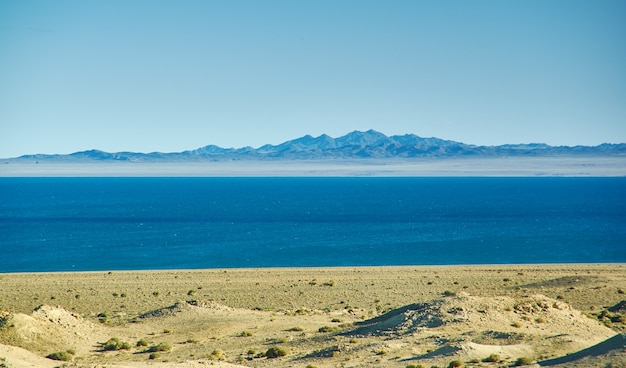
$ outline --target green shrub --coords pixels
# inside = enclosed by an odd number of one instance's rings
[[[171,350],[171,346],[167,343],[163,342],[157,345],[153,346],[148,349],[149,352],[162,352]]]
[[[322,326],[324,327],[320,327],[318,330],[320,333],[333,332],[338,330],[338,328],[334,326]]]
[[[427,368],[424,365],[420,364],[410,364],[405,367],[406,368]]]
[[[525,357],[521,357],[517,359],[515,363],[515,366],[520,366],[529,365],[533,364],[533,360],[531,358]]]
[[[138,341],[137,340],[136,346],[139,347],[143,347],[148,346],[148,341],[144,340],[146,339],[142,339]]]
[[[128,342],[124,342],[119,339],[120,338],[112,338],[108,340],[108,341],[103,344],[103,350],[108,351],[124,350],[128,350],[132,347],[131,346]]]
[[[210,356],[212,360],[222,360],[224,357],[225,352],[219,349],[214,349],[216,350],[213,350]]]
[[[72,354],[69,354],[71,353],[64,351],[66,352],[58,352],[52,353],[47,356],[47,358],[54,360],[63,361],[71,361],[72,359]]]
[[[463,362],[459,360],[454,360],[449,363],[448,368],[456,368],[463,367]]]
[[[154,352],[149,355],[149,359],[151,360],[158,359],[161,355],[158,353]]]
[[[496,354],[492,354],[487,357],[488,358],[483,359],[484,362],[499,362],[501,359],[500,355]]]
[[[266,358],[276,358],[285,356],[288,354],[288,350],[286,348],[275,346],[277,347],[272,347],[267,350],[265,354]]]

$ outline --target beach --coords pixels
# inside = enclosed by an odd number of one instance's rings
[[[584,355],[561,366],[598,366],[609,363],[626,364],[624,349],[620,342],[626,327],[626,264],[564,264],[560,265],[503,265],[230,269],[147,271],[112,271],[69,273],[22,273],[0,274],[0,362],[7,367],[41,366],[138,367],[148,366],[163,367],[227,366],[231,364],[252,367],[371,367],[446,366],[457,360],[467,366],[491,367],[550,361],[599,344],[595,356]],[[64,352],[58,358],[69,359],[65,362],[44,358],[51,354]]]

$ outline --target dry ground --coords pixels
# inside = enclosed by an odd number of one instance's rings
[[[64,273],[40,274],[0,274],[0,367],[54,367],[63,365],[83,367],[194,367],[240,365],[254,367],[367,367],[447,366],[451,361],[460,360],[467,366],[499,367],[513,365],[517,359],[582,367],[626,366],[626,351],[621,333],[625,333],[626,301],[626,265],[533,265],[422,267],[389,267],[199,270],[181,271]],[[565,363],[554,359],[596,345],[600,346]],[[69,351],[67,363],[44,358],[48,354]],[[271,359],[265,356],[272,347],[285,352],[285,356]],[[116,350],[106,350],[105,343],[113,337],[120,339]],[[156,350],[159,345],[166,350],[150,360],[150,350]],[[495,362],[483,361],[491,355]]]

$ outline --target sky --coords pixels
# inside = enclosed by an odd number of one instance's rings
[[[595,0],[441,0],[379,1],[357,0],[222,0],[0,0],[0,158],[38,153],[69,153],[96,148],[105,151],[176,152],[212,144],[227,148],[276,144],[308,134],[338,137],[352,131],[373,129],[389,135],[410,133],[481,145],[540,142],[555,145],[591,145],[626,142],[626,0]]]

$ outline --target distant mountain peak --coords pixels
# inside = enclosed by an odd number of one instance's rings
[[[498,146],[478,146],[437,138],[424,138],[414,134],[388,136],[371,128],[365,132],[356,130],[336,138],[323,134],[316,137],[308,135],[276,145],[267,144],[256,149],[251,147],[233,148],[224,148],[214,145],[208,145],[194,150],[172,153],[143,153],[125,152],[109,153],[95,149],[73,153],[69,155],[26,155],[13,160],[93,161],[106,161],[110,160],[138,162],[159,161],[251,160],[270,160],[331,159],[352,158],[356,159],[379,158],[392,159],[397,158],[464,157],[550,156],[559,155],[566,156],[585,155],[612,156],[617,155],[626,156],[626,144],[604,144],[594,147],[584,146],[566,147],[562,146],[556,147],[541,143],[523,144],[509,144]]]

